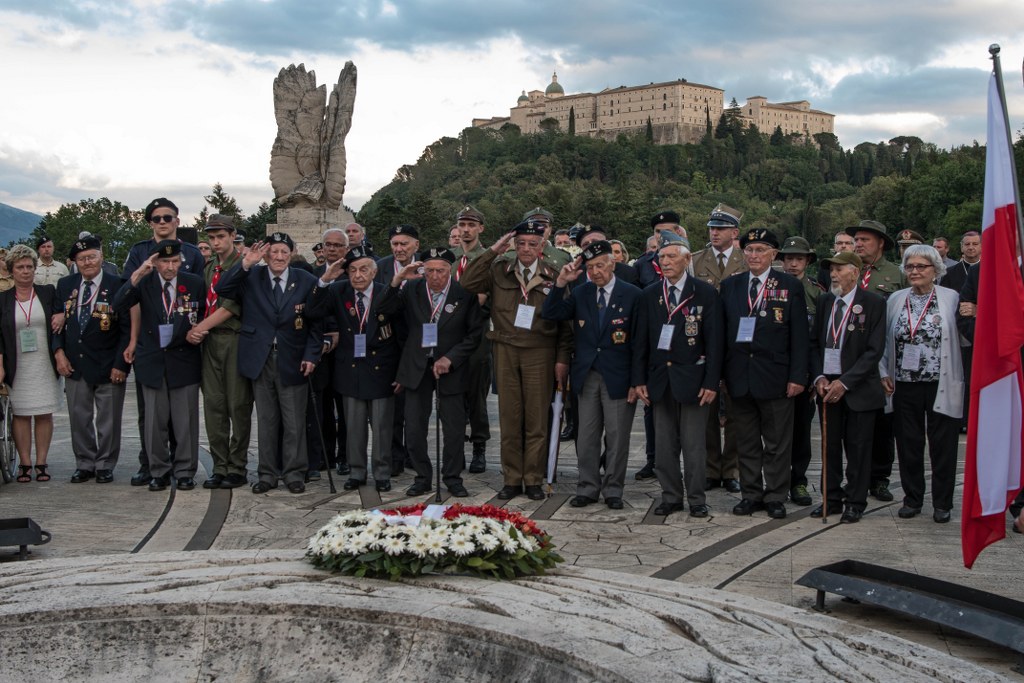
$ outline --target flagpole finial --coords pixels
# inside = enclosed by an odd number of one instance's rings
[[[995,56],[998,55],[1001,50],[1000,44],[991,44],[988,49],[991,55]]]

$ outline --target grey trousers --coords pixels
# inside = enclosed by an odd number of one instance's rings
[[[762,399],[746,397],[733,397],[732,404],[737,426],[736,435],[739,452],[739,467],[742,497],[756,502],[786,502],[790,487],[794,408],[794,398]]]
[[[342,399],[345,421],[347,426],[346,447],[348,462],[351,469],[350,478],[366,482],[367,476],[368,419],[373,436],[370,454],[373,476],[377,482],[390,481],[391,457],[392,424],[394,413],[394,400],[391,396],[381,399],[365,400],[343,395]]]
[[[125,398],[125,384],[107,384],[92,385],[83,380],[67,378],[65,384],[73,451],[75,455],[77,469],[93,472],[97,470],[113,470],[117,463],[120,451],[123,407]]]
[[[595,499],[603,492],[605,499],[622,497],[628,460],[631,429],[637,404],[630,404],[624,399],[611,399],[602,376],[597,371],[589,371],[578,395],[578,425],[576,447],[579,471],[577,495]],[[603,479],[600,474],[600,457],[605,446],[607,450]]]
[[[280,478],[286,483],[304,482],[308,465],[306,434],[307,384],[287,386],[281,384],[277,366],[277,352],[272,350],[259,376],[252,384],[258,423],[258,475],[260,481],[276,486]],[[281,438],[280,469],[277,456],[279,429]]]
[[[685,484],[686,501],[690,506],[705,504],[705,486],[707,461],[706,454],[706,432],[710,407],[678,403],[667,390],[665,395],[653,404],[655,431],[657,435],[655,444],[656,450],[655,472],[662,490],[662,504],[679,504],[683,502]],[[682,457],[682,473],[680,469],[680,452]]]
[[[172,473],[175,479],[194,478],[198,465],[199,414],[199,383],[169,390],[165,380],[159,390],[143,386],[143,394],[145,405],[145,440],[151,477],[160,477]],[[172,462],[168,441],[168,419],[173,423],[176,448]]]

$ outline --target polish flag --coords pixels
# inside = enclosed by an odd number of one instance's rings
[[[970,398],[970,409],[963,493],[962,546],[964,563],[969,569],[986,546],[1005,537],[1007,507],[1022,487],[1022,391],[1024,380],[1020,349],[1024,343],[1024,286],[1017,258],[1018,233],[1014,170],[1011,145],[995,74],[992,74],[989,91],[984,206],[982,225],[982,249],[984,264],[980,271]]]

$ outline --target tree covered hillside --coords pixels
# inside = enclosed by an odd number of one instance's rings
[[[568,227],[577,222],[604,225],[636,254],[650,232],[649,217],[667,207],[679,212],[695,249],[706,243],[706,215],[720,201],[744,211],[743,226],[768,226],[782,235],[803,234],[822,255],[828,251],[834,231],[867,218],[883,222],[892,233],[908,227],[929,238],[940,235],[956,238],[964,231],[981,227],[985,148],[976,143],[946,151],[915,137],[897,137],[887,142],[861,144],[844,151],[833,134],[818,134],[815,145],[777,131],[770,136],[723,121],[700,144],[654,145],[648,135],[620,136],[612,142],[553,130],[527,136],[508,123],[501,131],[467,128],[457,138],[445,137],[427,147],[416,164],[400,167],[393,181],[373,195],[356,217],[369,230],[371,242],[382,247],[389,226],[409,222],[420,228],[423,245],[444,244],[457,210],[470,203],[484,213],[487,220],[486,243],[519,222],[524,212],[538,204],[554,212],[557,227]],[[1018,170],[1024,169],[1024,135],[1019,134],[1015,147]]]

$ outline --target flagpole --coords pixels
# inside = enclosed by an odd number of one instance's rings
[[[1009,161],[1012,174],[1012,183],[1015,205],[1018,248],[1024,256],[1024,213],[1022,213],[1020,193],[1018,185],[1012,134],[1010,125],[1001,68],[1001,61],[999,55],[1001,48],[999,44],[993,44],[988,47],[993,63],[993,73],[996,79],[996,85],[1002,109],[1006,138],[1009,148]],[[1024,258],[1020,265],[1022,276],[1024,278]],[[990,148],[993,142],[989,140],[987,144]],[[1021,73],[1024,75],[1024,68]],[[986,153],[990,152],[987,148]]]

